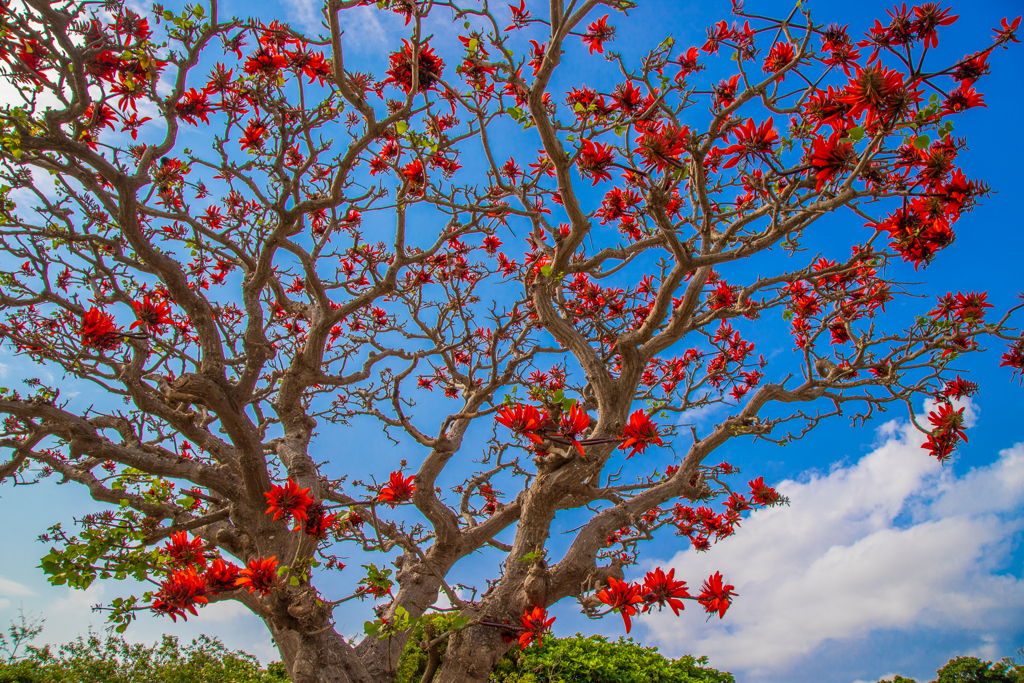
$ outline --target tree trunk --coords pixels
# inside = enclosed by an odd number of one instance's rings
[[[301,632],[290,625],[283,626],[267,622],[292,683],[375,683],[344,638],[327,622],[323,631],[317,632]]]
[[[472,626],[453,634],[447,648],[440,670],[435,678],[433,683],[487,683],[493,669],[501,658],[510,647],[510,643],[506,643],[503,636],[511,633],[492,626]]]

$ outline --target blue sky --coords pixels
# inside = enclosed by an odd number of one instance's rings
[[[958,653],[999,659],[1024,644],[1024,513],[1024,430],[1020,427],[1024,393],[998,365],[999,344],[963,363],[983,390],[968,406],[973,425],[957,459],[942,468],[923,454],[920,436],[907,428],[906,417],[895,410],[860,429],[836,419],[789,448],[737,442],[724,448],[721,457],[776,485],[793,500],[790,506],[755,513],[738,534],[699,556],[669,535],[648,547],[646,561],[695,579],[720,569],[741,596],[724,620],[706,621],[697,610],[640,618],[632,636],[669,654],[707,654],[714,666],[734,672],[741,683],[872,682],[892,673],[928,681],[937,667]],[[959,159],[967,176],[985,178],[996,192],[957,224],[958,242],[925,271],[899,273],[929,295],[958,290],[988,290],[997,310],[1007,308],[1023,285],[1020,264],[1021,117],[1024,52],[1018,47],[992,55],[993,74],[978,83],[988,106],[956,118],[956,135],[967,137],[971,149]],[[22,608],[47,618],[44,640],[59,643],[103,622],[89,607],[127,592],[129,587],[102,581],[84,593],[49,587],[37,565],[46,548],[35,541],[48,525],[97,509],[80,488],[47,482],[34,487],[0,488],[0,508],[9,522],[4,531],[5,560],[0,566],[0,625]],[[638,55],[670,34],[683,46],[703,44],[705,25],[730,16],[728,0],[712,2],[645,2],[626,19],[612,14],[618,31],[614,47],[628,57]],[[277,657],[260,621],[231,603],[210,606],[183,625],[143,615],[127,634],[131,640],[154,640],[160,633],[213,634],[268,661]],[[379,74],[404,33],[401,19],[370,7],[356,9],[347,19],[346,59]],[[961,20],[941,33],[937,59],[950,62],[985,44],[1003,16],[1015,17],[1024,8],[1020,2],[989,0],[983,3],[951,2]],[[892,5],[869,0],[858,3],[811,3],[816,22],[849,24],[855,37]],[[621,620],[588,621],[570,604],[556,606],[555,634],[587,633],[622,634]],[[374,453],[375,473],[384,476],[401,457],[417,462],[414,448],[393,446],[373,433],[361,433],[355,445]],[[317,22],[314,4],[306,0],[259,4],[263,19],[283,17],[300,26]],[[863,222],[846,215],[823,224],[819,247],[846,250]],[[23,359],[0,355],[0,378],[7,385],[40,373]],[[497,554],[482,554],[459,565],[457,578],[494,572]],[[346,634],[358,634],[371,605],[356,604],[338,616]],[[590,83],[589,56],[569,54],[563,71]],[[789,352],[787,335],[755,340],[764,354]],[[790,3],[747,1],[748,10],[770,15],[788,11]],[[64,395],[83,401],[96,399],[86,384],[63,382]],[[352,439],[350,432],[324,430],[320,441],[325,459],[337,436]],[[440,22],[430,27],[439,39],[454,41],[455,27]],[[340,593],[359,577],[344,574],[325,582]],[[224,2],[226,13],[247,14],[252,3]],[[715,413],[700,417],[710,426]]]

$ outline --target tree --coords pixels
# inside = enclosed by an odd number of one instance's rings
[[[637,613],[693,603],[722,619],[736,595],[726,576],[676,577],[657,568],[636,584],[623,579],[643,540],[672,528],[701,551],[736,531],[745,511],[786,502],[758,476],[737,491],[732,465],[707,460],[731,439],[790,443],[833,415],[865,421],[877,411],[931,397],[926,449],[945,461],[964,437],[961,400],[977,389],[951,366],[990,337],[1009,341],[1003,364],[1024,371],[1024,342],[980,292],[950,292],[906,321],[884,307],[916,293],[898,274],[925,267],[954,241],[953,224],[989,191],[955,166],[966,142],[951,136],[954,115],[984,104],[978,85],[1003,47],[1015,42],[1019,19],[1003,21],[989,44],[953,64],[932,65],[926,57],[955,16],[935,3],[892,10],[857,43],[845,27],[816,25],[800,5],[780,20],[744,13],[710,28],[706,44],[680,49],[669,37],[635,63],[612,51],[616,16],[627,21],[630,0],[508,6],[381,0],[377,8],[404,16],[409,37],[392,52],[385,75],[358,72],[344,62],[342,16],[363,0],[327,0],[322,37],[305,36],[283,23],[223,17],[216,2],[140,15],[120,2],[26,0],[2,7],[4,79],[21,97],[0,115],[5,202],[2,221],[4,345],[36,363],[94,383],[104,398],[90,405],[60,399],[59,388],[33,381],[27,394],[3,390],[5,477],[25,484],[53,474],[83,486],[109,510],[84,517],[78,534],[53,526],[42,567],[53,583],[84,589],[97,577],[148,579],[155,590],[111,601],[111,618],[122,631],[139,609],[185,618],[212,601],[237,600],[264,619],[295,682],[390,682],[414,622],[443,594],[456,614],[435,681],[483,681],[510,647],[541,647],[553,603],[575,597],[590,616]],[[356,433],[372,423],[417,454],[396,471],[337,477],[367,464],[359,449],[318,447],[318,433]],[[820,218],[841,209],[858,224],[848,257],[806,256]],[[322,595],[312,573],[343,569],[341,552],[381,553],[350,596]],[[459,560],[487,547],[505,558],[482,592],[460,591],[449,578]],[[379,601],[365,638],[351,643],[335,629],[333,614],[355,598]],[[792,333],[796,361],[766,362],[750,339],[782,318]],[[567,53],[585,53],[616,85],[600,93],[558,67]],[[733,412],[708,432],[677,435],[676,418],[718,404]],[[579,519],[567,551],[555,557],[548,542],[562,512]],[[663,464],[631,481],[620,475],[625,461],[664,448]],[[462,25],[461,44],[445,45],[428,35],[432,21]],[[707,83],[706,67],[730,63],[731,75]],[[529,159],[498,156],[506,140]]]

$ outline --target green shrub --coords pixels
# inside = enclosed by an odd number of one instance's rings
[[[1006,658],[997,664],[974,657],[961,656],[951,659],[941,668],[937,672],[937,679],[930,683],[1024,683],[1024,665],[1016,664],[1011,658]],[[906,678],[897,675],[894,679],[885,679],[878,683],[917,683],[914,679]]]
[[[263,670],[255,657],[246,653],[228,650],[218,639],[201,636],[187,645],[181,646],[176,637],[166,635],[158,645],[130,644],[117,635],[103,638],[91,633],[88,637],[78,639],[54,651],[48,646],[40,648],[29,646],[22,658],[0,663],[0,683],[288,683],[289,679],[282,664],[275,662]]]
[[[652,647],[644,647],[624,637],[612,642],[601,636],[585,637],[579,634],[569,638],[545,638],[543,647],[533,646],[524,651],[515,646],[500,660],[490,679],[492,683],[735,683],[732,675],[706,667],[706,659],[687,656],[674,660],[665,658]],[[450,614],[435,614],[426,616],[418,622],[399,662],[397,683],[419,683],[427,663],[427,655],[420,645],[424,637],[424,621],[431,625],[435,634],[441,634],[450,628],[455,616]],[[444,647],[443,641],[438,649],[443,659]]]

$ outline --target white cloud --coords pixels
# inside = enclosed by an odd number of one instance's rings
[[[288,18],[288,23],[298,24],[305,28],[314,32],[319,32],[323,31],[321,10],[324,3],[320,0],[283,0],[283,2],[291,11]]]
[[[12,580],[0,576],[0,596],[17,597],[34,596],[35,592],[28,587]]]
[[[885,442],[854,465],[834,466],[828,474],[813,474],[804,482],[786,480],[776,487],[791,499],[791,506],[754,512],[734,537],[721,541],[709,553],[681,552],[668,562],[652,563],[676,568],[676,574],[699,586],[701,579],[719,570],[740,596],[724,619],[704,623],[703,613],[692,608],[680,619],[667,612],[644,617],[652,638],[669,651],[708,654],[713,666],[746,672],[748,677],[786,671],[827,641],[852,641],[876,630],[926,627],[970,630],[987,643],[986,635],[1018,624],[1024,604],[1024,580],[1003,570],[1014,539],[1024,527],[1024,443],[1002,451],[997,461],[958,477],[925,454],[922,435],[910,425],[889,422],[879,430]],[[968,402],[965,415],[972,424],[978,413]]]

